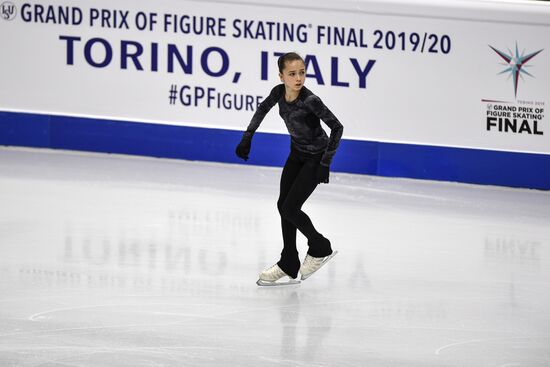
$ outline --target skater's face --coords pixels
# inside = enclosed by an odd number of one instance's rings
[[[298,92],[303,87],[305,80],[305,66],[302,60],[294,60],[285,63],[285,67],[281,73],[279,73],[280,79],[285,85],[290,90]]]

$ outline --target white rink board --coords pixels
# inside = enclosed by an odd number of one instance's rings
[[[550,7],[546,4],[470,2],[394,2],[387,4],[372,1],[338,3],[304,1],[297,7],[291,2],[263,5],[251,3],[196,1],[123,1],[111,2],[100,0],[91,3],[76,3],[68,1],[38,1],[30,3],[14,3],[16,10],[12,20],[0,19],[0,46],[3,51],[0,63],[0,110],[83,116],[177,125],[243,130],[254,112],[250,109],[223,108],[224,96],[258,102],[277,84],[276,52],[296,51],[308,58],[308,87],[318,94],[344,124],[346,139],[368,140],[550,154],[550,130],[546,111],[550,105]],[[513,55],[517,43],[519,57],[543,50],[525,64],[524,70],[530,73],[519,78],[516,95],[510,73],[498,74],[507,68],[503,59],[488,46]],[[199,34],[177,32],[169,25],[184,19],[183,28],[187,26],[184,16],[210,18],[212,28]],[[496,119],[488,126],[487,111],[498,113],[503,107],[511,107],[518,116],[515,131],[504,132]],[[266,132],[286,133],[285,127],[274,110],[267,117],[260,129]],[[328,28],[343,30],[348,46],[328,44]],[[168,66],[168,47],[178,51],[188,70],[176,61],[171,72]],[[294,36],[277,39],[276,26],[291,28]],[[68,20],[77,24],[60,24],[59,7],[69,12]],[[211,100],[206,96],[193,103],[193,99],[211,87]],[[131,57],[123,57],[124,47],[128,55],[143,50],[136,58],[141,71]],[[178,92],[174,104],[170,104],[170,90],[174,84]],[[145,30],[137,29],[147,19]],[[267,74],[262,78],[262,61]],[[106,57],[108,49],[112,51],[112,57]]]

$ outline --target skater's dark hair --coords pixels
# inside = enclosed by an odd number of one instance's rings
[[[302,57],[298,54],[294,52],[289,52],[279,57],[278,62],[278,66],[280,73],[282,73],[285,67],[285,63],[293,61],[298,60],[302,61],[305,65],[305,63]]]

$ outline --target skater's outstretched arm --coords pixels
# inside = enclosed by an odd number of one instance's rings
[[[243,134],[241,141],[237,147],[236,152],[237,156],[247,161],[251,146],[251,141],[254,134],[267,114],[271,109],[279,100],[284,94],[285,89],[283,83],[273,88],[270,93],[269,96],[260,103],[248,126],[246,131]]]
[[[274,105],[277,104],[284,94],[285,91],[284,84],[279,84],[272,89],[268,97],[261,102],[258,107],[252,118],[250,123],[247,128],[245,134],[252,136],[258,128],[268,112],[269,112]]]

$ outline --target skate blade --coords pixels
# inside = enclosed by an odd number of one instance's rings
[[[333,253],[326,258],[321,264],[319,268],[313,272],[307,275],[303,275],[301,276],[301,280],[305,280],[308,278],[320,269],[330,260],[339,253],[337,252],[339,251],[333,251]]]
[[[296,285],[301,283],[301,281],[292,279],[288,280],[289,281],[275,282],[264,281],[260,279],[255,283],[259,286],[281,286]]]

